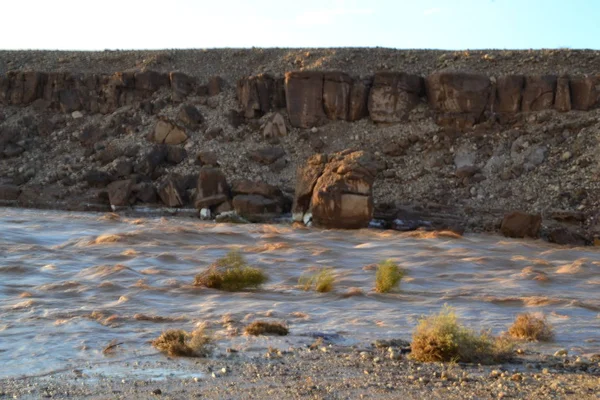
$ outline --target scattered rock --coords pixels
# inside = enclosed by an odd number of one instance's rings
[[[169,163],[174,164],[178,164],[182,162],[187,157],[187,153],[185,149],[181,147],[173,145],[168,145],[167,148],[166,161]]]
[[[179,184],[179,180],[171,176],[169,176],[159,185],[158,190],[158,194],[163,203],[168,207],[182,207],[185,203],[185,197],[184,193]]]
[[[203,123],[204,119],[202,115],[198,109],[194,105],[186,104],[181,107],[177,116],[178,121],[182,123],[186,127],[193,130],[198,128],[201,123]]]

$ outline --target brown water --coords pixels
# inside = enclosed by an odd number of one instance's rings
[[[562,347],[576,353],[600,352],[600,251],[596,248],[567,248],[529,240],[510,240],[496,236],[474,235],[458,238],[428,234],[373,230],[343,231],[294,228],[286,225],[237,225],[204,223],[192,218],[114,218],[102,214],[0,209],[0,377],[34,374],[101,363],[108,359],[127,360],[161,358],[148,343],[167,328],[191,329],[205,321],[218,338],[218,352],[230,347],[245,351],[262,351],[269,346],[282,347],[314,342],[315,336],[326,334],[331,340],[347,344],[365,344],[379,338],[408,338],[420,315],[438,311],[445,302],[454,307],[465,323],[475,328],[491,328],[495,334],[505,330],[517,313],[527,311],[544,312],[555,327],[557,341],[548,345],[535,344],[533,349],[548,353]],[[239,249],[251,264],[264,269],[271,278],[262,290],[240,293],[221,292],[192,286],[193,276],[232,249]],[[375,272],[371,264],[391,257],[408,272],[397,293],[382,295],[372,291]],[[335,292],[323,294],[302,291],[298,286],[299,277],[313,267],[333,267],[337,278]],[[288,322],[292,335],[277,340],[236,335],[247,322],[268,318]],[[113,356],[104,355],[101,350],[113,340],[123,343]]]

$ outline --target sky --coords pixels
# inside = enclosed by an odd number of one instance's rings
[[[293,0],[70,0],[1,0],[0,49],[47,49],[70,50],[209,48],[222,47],[370,47],[456,49],[600,48],[600,0]]]

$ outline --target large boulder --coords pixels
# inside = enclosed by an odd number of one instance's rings
[[[312,193],[318,179],[322,174],[327,162],[327,156],[323,154],[317,154],[310,157],[307,161],[304,167],[299,167],[296,176],[296,183],[294,199],[292,209],[293,219],[298,222],[303,220],[304,214],[308,212],[310,208]]]
[[[272,110],[285,107],[285,91],[282,78],[277,79],[267,74],[261,74],[240,79],[237,84],[237,96],[245,118],[254,118],[259,117]]]
[[[110,183],[107,187],[108,194],[110,203],[113,206],[129,206],[132,199],[132,195],[135,182],[131,179],[127,179],[125,180],[121,180]]]
[[[371,119],[376,122],[380,122],[389,123],[402,121],[407,115],[419,102],[421,97],[424,93],[424,87],[423,78],[419,76],[404,73],[388,72],[382,72],[375,75],[368,102],[368,107]]]
[[[499,113],[515,114],[520,111],[521,105],[522,92],[524,84],[524,76],[520,75],[504,75],[506,76],[501,76],[496,79],[496,87],[493,105],[493,111]]]
[[[158,194],[162,202],[168,207],[182,207],[185,203],[185,195],[184,190],[180,187],[179,180],[175,177],[170,176],[165,179],[158,187]]]
[[[570,79],[571,97],[572,109],[586,111],[597,105],[600,94],[596,86],[600,83],[599,77],[595,76],[578,76],[576,77],[571,77]]]
[[[571,100],[571,92],[569,78],[566,76],[560,76],[557,81],[556,91],[554,103],[554,107],[557,111],[562,112],[566,112],[570,111],[572,107]]]
[[[154,142],[160,144],[166,144],[175,145],[180,144],[186,141],[188,137],[186,134],[184,129],[176,125],[171,122],[163,120],[159,120],[157,123],[152,137]]]
[[[313,156],[302,171],[297,184],[294,202],[294,215],[296,219],[304,212],[308,211],[306,201],[310,190],[310,202],[309,207],[312,211],[313,222],[318,226],[330,228],[346,228],[350,229],[367,227],[372,218],[373,212],[372,186],[377,173],[377,163],[372,155],[363,151],[346,150],[327,157],[321,156]]]
[[[492,87],[491,80],[486,75],[460,72],[439,72],[428,76],[426,80],[426,87],[428,100],[430,105],[434,110],[442,115],[437,122],[446,125],[456,124],[459,128],[469,127],[481,121],[484,113],[490,103],[492,91]]]
[[[553,75],[547,75],[543,76],[527,76],[525,79],[525,83],[523,91],[522,104],[521,110],[525,112],[535,111],[539,111],[552,108],[554,103],[554,99],[557,82],[557,77]]]
[[[352,80],[349,75],[342,72],[324,72],[323,95],[323,105],[326,116],[331,120],[349,120],[349,103],[352,84]]]
[[[534,238],[538,237],[541,225],[542,219],[541,215],[537,214],[529,214],[517,211],[514,211],[504,216],[501,226],[501,231],[503,235],[507,237],[518,238],[530,237]]]
[[[350,94],[348,116],[348,121],[356,121],[366,117],[369,115],[368,102],[373,81],[372,77],[368,78],[360,79],[355,79],[350,90]]]
[[[230,199],[230,190],[226,180],[226,178],[219,168],[205,166],[201,168],[198,177],[196,191],[195,208],[200,209],[205,208],[214,207],[226,202]]]
[[[286,73],[285,78],[286,104],[289,117],[291,123],[293,127],[308,128],[323,124],[326,120],[326,116],[323,106],[323,98],[324,76],[322,72],[312,71],[295,71]]]

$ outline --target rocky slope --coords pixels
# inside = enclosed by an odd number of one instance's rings
[[[591,243],[600,232],[599,218],[598,145],[598,52],[565,50],[517,51],[401,51],[386,49],[227,49],[143,52],[0,52],[0,197],[6,204],[74,209],[107,209],[109,205],[161,204],[173,207],[211,206],[213,213],[241,207],[254,212],[278,213],[289,209],[296,183],[296,172],[314,153],[332,153],[351,148],[374,154],[377,176],[373,185],[374,215],[403,230],[426,224],[481,230],[498,230],[503,213],[514,209],[543,214],[542,234],[558,242]],[[232,188],[222,186],[221,172]],[[209,200],[198,203],[198,193]],[[198,180],[201,169],[208,178]],[[235,205],[230,196],[241,196]]]

